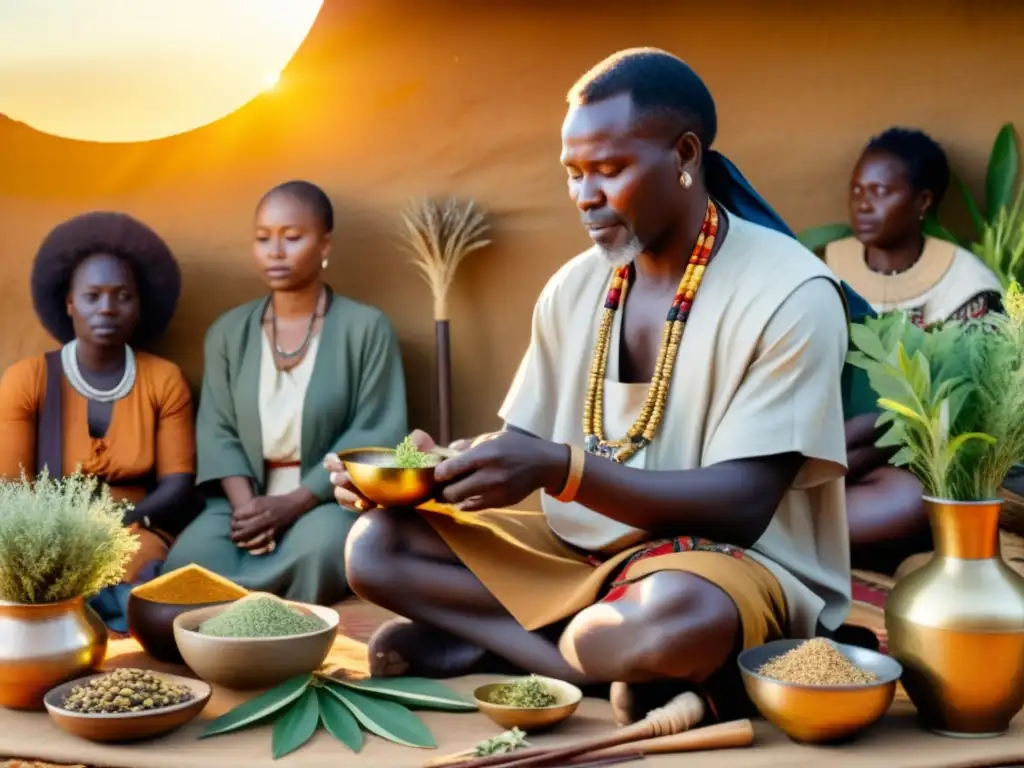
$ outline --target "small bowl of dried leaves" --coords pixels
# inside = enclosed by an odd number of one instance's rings
[[[342,452],[338,455],[355,489],[366,498],[383,508],[414,507],[434,498],[437,488],[433,469],[447,457],[440,450],[429,452],[419,451],[408,436],[395,449],[385,448],[362,448]]]
[[[71,734],[90,741],[115,743],[138,741],[158,737],[179,728],[193,719],[204,709],[212,693],[211,685],[199,680],[134,668],[121,668],[71,681],[51,689],[44,698],[44,704],[51,718],[61,728]]]
[[[794,741],[808,743],[829,743],[851,738],[875,722],[885,714],[894,700],[897,682],[902,674],[902,667],[896,660],[878,652],[821,638],[808,640],[779,640],[749,649],[739,655],[738,664],[747,694],[760,713]]]
[[[480,686],[472,693],[480,711],[495,723],[505,729],[520,729],[530,732],[543,731],[561,723],[574,714],[583,698],[582,690],[566,682],[541,676],[533,675]]]

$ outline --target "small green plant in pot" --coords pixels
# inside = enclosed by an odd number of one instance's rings
[[[105,658],[108,636],[102,621],[86,604],[84,599],[121,580],[126,564],[139,547],[137,540],[123,525],[124,509],[96,479],[78,474],[56,480],[44,472],[36,480],[0,481],[0,646],[6,651],[0,665],[0,706],[21,709],[43,709],[42,697],[51,687],[96,669]]]
[[[925,728],[944,735],[977,737],[1001,735],[1024,705],[1024,580],[1008,567],[1000,555],[999,516],[1002,503],[996,492],[1010,468],[1024,456],[1024,291],[1012,281],[1005,297],[1007,315],[990,316],[979,322],[922,330],[898,312],[852,326],[849,363],[865,370],[882,409],[880,446],[898,449],[891,462],[912,472],[922,482],[935,544],[935,553],[927,564],[901,579],[889,596],[885,608],[890,653],[904,665],[903,683]]]

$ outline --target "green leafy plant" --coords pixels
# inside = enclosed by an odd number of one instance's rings
[[[913,471],[931,497],[957,501],[993,500],[1011,467],[1024,457],[1024,292],[1015,281],[1006,292],[1006,315],[992,315],[982,323],[951,324],[926,330],[916,327],[903,313],[892,313],[851,326],[852,349],[847,361],[864,370],[883,410],[877,424],[886,428],[877,445],[899,449],[890,462]]]
[[[1024,186],[1019,184],[1020,154],[1019,143],[1012,123],[1005,123],[998,132],[989,157],[986,176],[984,205],[980,205],[960,177],[956,173],[951,174],[952,181],[959,188],[975,232],[967,238],[959,238],[942,224],[936,215],[927,216],[924,223],[925,235],[949,241],[973,251],[999,278],[1005,291],[1013,281],[1024,282]],[[798,239],[810,250],[819,252],[832,242],[853,235],[853,230],[847,224],[837,223],[813,227],[800,233]]]
[[[421,678],[393,678],[350,681],[318,672],[292,678],[233,709],[209,723],[199,738],[206,738],[239,730],[250,726],[272,723],[272,754],[275,760],[303,746],[315,734],[321,724],[328,733],[354,752],[359,753],[363,746],[363,730],[403,746],[435,749],[437,744],[429,730],[411,710],[421,709],[457,712],[476,711],[476,705],[437,682]]]
[[[121,581],[126,564],[139,547],[138,540],[122,525],[126,506],[114,500],[106,486],[101,486],[97,479],[77,473],[64,479],[52,479],[45,470],[33,483],[27,479],[0,482],[0,600],[26,604],[43,604],[90,596]]]

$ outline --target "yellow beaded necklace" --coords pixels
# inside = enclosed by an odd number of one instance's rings
[[[593,356],[584,408],[583,425],[586,452],[623,464],[653,440],[663,415],[679,347],[692,304],[700,285],[714,245],[719,219],[717,206],[709,199],[702,227],[664,325],[657,359],[645,403],[640,414],[623,439],[611,441],[606,439],[603,429],[603,405],[604,383],[612,329],[615,315],[628,289],[630,266],[621,267],[615,271],[608,290]]]

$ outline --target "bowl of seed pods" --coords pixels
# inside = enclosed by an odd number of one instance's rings
[[[90,741],[112,743],[139,741],[167,734],[195,718],[205,707],[212,693],[211,686],[203,681],[134,668],[122,668],[65,683],[50,690],[44,698],[44,704],[53,721],[66,732]]]

